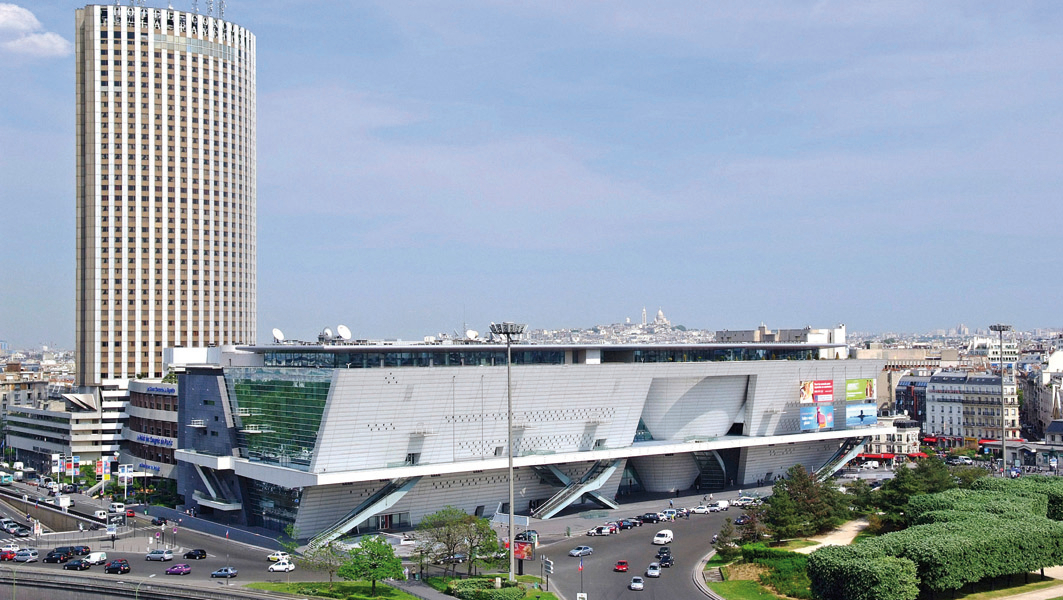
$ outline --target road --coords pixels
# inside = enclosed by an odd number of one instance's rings
[[[729,511],[702,515],[692,514],[689,519],[680,519],[672,523],[647,524],[608,536],[577,536],[540,548],[540,554],[553,559],[555,572],[550,581],[551,590],[557,589],[567,600],[575,600],[577,592],[586,591],[589,600],[611,600],[627,598],[647,600],[669,600],[701,597],[701,593],[692,582],[691,573],[701,558],[711,550],[710,540],[723,524],[725,518],[735,518],[743,512],[733,507]],[[645,567],[656,561],[655,554],[660,547],[651,543],[655,533],[663,529],[671,529],[674,533],[674,543],[668,544],[676,561],[674,567],[662,569],[661,578],[646,578]],[[583,558],[583,573],[578,570],[580,558],[567,556],[568,551],[581,544],[594,547],[594,553]],[[634,575],[645,577],[644,591],[633,591],[626,588]],[[614,572],[613,568],[617,560],[627,560],[630,565],[630,573]],[[525,566],[525,573],[538,575],[539,564],[529,561]],[[589,522],[586,529],[601,523]]]

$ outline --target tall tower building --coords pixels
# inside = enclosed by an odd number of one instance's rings
[[[90,5],[76,11],[77,179],[77,238],[76,333],[78,385],[105,385],[138,376],[161,377],[163,348],[254,343],[256,326],[256,71],[254,35],[242,27],[213,16],[138,6]]]

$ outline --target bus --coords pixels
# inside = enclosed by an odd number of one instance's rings
[[[0,486],[8,486],[12,485],[13,479],[11,474],[6,472],[0,471]]]

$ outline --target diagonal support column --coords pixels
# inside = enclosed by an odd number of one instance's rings
[[[549,519],[568,506],[585,494],[596,503],[608,508],[618,508],[617,503],[595,492],[614,474],[620,463],[620,459],[598,461],[582,476],[578,480],[574,480],[563,473],[554,466],[550,466],[551,472],[566,486],[533,512],[531,516],[541,519]]]

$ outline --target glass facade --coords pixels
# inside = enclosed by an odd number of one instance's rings
[[[778,360],[815,360],[818,356],[819,348],[798,348],[740,347],[706,348],[670,348],[652,347],[641,349],[622,351],[623,356],[618,356],[611,351],[603,350],[601,362],[627,362],[650,363],[675,362],[712,362]]]
[[[390,352],[382,351],[352,351],[348,352],[328,351],[321,352],[292,350],[264,352],[264,361],[267,366],[286,367],[351,368],[437,367],[450,366],[502,366],[506,364],[506,350],[449,350],[440,348],[436,350],[399,351]],[[565,364],[565,352],[561,350],[523,350],[513,349],[513,365]]]
[[[302,488],[289,488],[256,480],[249,480],[247,513],[249,518],[249,525],[258,526],[277,531],[284,531],[287,526],[294,524],[302,493]]]
[[[237,441],[242,456],[252,461],[259,461],[307,471],[311,462],[324,408],[332,380],[333,370],[313,369],[235,368],[225,368],[225,380],[232,412],[236,421]]]

